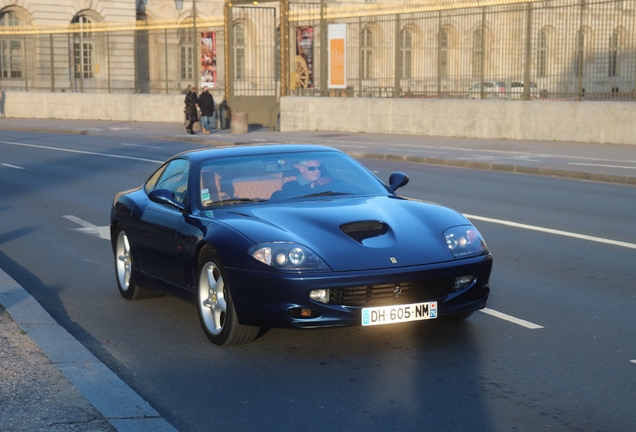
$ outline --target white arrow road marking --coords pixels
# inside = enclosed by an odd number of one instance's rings
[[[481,309],[481,313],[482,312],[493,316],[519,325],[525,327],[529,329],[540,329],[544,327],[506,314],[487,308]]]
[[[103,239],[110,240],[110,226],[97,226],[72,215],[66,215],[62,217],[83,227],[81,228],[74,228],[73,230],[80,232],[98,237]]]
[[[636,360],[632,360],[629,362],[636,364]]]

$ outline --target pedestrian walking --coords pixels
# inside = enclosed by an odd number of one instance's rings
[[[190,134],[194,134],[193,128],[193,124],[199,121],[198,116],[197,109],[199,100],[196,92],[198,88],[192,86],[189,93],[185,96],[185,108],[184,110],[186,118],[190,123],[186,126],[186,132]]]
[[[204,134],[210,134],[210,130],[214,129],[216,125],[214,119],[215,108],[213,96],[209,92],[208,86],[204,86],[201,94],[199,97],[199,107],[201,111],[201,124],[202,130]]]

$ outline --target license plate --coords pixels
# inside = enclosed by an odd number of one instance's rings
[[[435,319],[437,316],[437,302],[426,302],[421,303],[401,305],[367,308],[362,309],[362,324],[363,326],[388,324],[429,319]]]

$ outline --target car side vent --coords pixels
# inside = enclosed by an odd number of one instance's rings
[[[358,221],[360,222],[355,222],[344,224],[340,226],[340,230],[356,241],[361,242],[366,239],[379,236],[386,234],[388,230],[388,226],[386,223],[378,221]]]

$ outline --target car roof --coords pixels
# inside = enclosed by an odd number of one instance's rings
[[[337,152],[342,153],[340,150],[326,146],[307,144],[273,144],[269,145],[238,145],[223,147],[210,148],[186,151],[172,157],[174,158],[181,157],[185,157],[193,161],[199,161],[211,159],[217,159],[229,157],[242,156],[264,155],[276,153],[304,153],[320,151]]]

